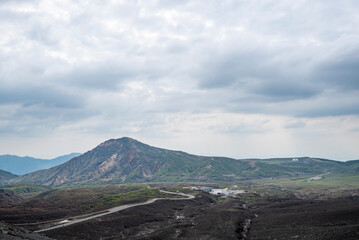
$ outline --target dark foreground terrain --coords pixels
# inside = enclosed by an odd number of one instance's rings
[[[252,213],[244,208],[238,201],[230,199],[222,200],[217,203],[207,194],[199,194],[196,199],[184,201],[171,201],[165,200],[156,202],[152,204],[129,209],[101,218],[78,224],[64,228],[50,231],[43,233],[47,236],[57,239],[241,239],[246,220],[255,217]]]
[[[327,200],[304,200],[292,198],[282,199],[269,199],[247,205],[235,199],[225,199],[215,202],[209,197],[202,194],[196,199],[188,201],[160,201],[150,205],[130,209],[98,219],[56,230],[45,232],[46,236],[57,239],[279,239],[359,239],[359,197],[350,197]]]
[[[25,239],[30,240],[51,240],[51,238],[46,237],[36,233],[34,233],[24,228],[19,227],[15,227],[4,222],[0,221],[0,239],[3,240],[21,240]]]
[[[359,192],[355,189],[343,192],[337,191],[334,195],[328,190],[326,195],[319,189],[293,189],[289,191],[276,187],[248,187],[248,193],[240,195],[236,198],[218,198],[201,191],[192,192],[197,197],[189,200],[160,200],[148,205],[137,206],[122,211],[69,226],[48,231],[42,232],[43,237],[29,231],[40,229],[59,221],[79,215],[98,211],[113,206],[136,202],[155,197],[164,197],[154,188],[150,188],[146,185],[131,185],[127,186],[107,186],[91,188],[80,188],[46,191],[27,200],[10,194],[6,196],[14,200],[0,207],[0,239],[96,239],[251,239],[313,239],[317,240],[332,239],[359,239]],[[172,191],[190,191],[179,187],[168,189]]]
[[[327,200],[311,200],[289,199],[273,199],[253,204],[249,208],[257,217],[252,220],[248,238],[252,240],[257,239],[308,239],[359,239],[359,197],[346,197]]]

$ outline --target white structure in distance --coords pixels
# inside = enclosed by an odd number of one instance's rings
[[[201,190],[209,193],[216,196],[234,196],[238,194],[242,194],[247,192],[248,191],[242,190],[229,190],[228,188],[220,189],[216,189],[209,187],[191,187],[191,190]]]

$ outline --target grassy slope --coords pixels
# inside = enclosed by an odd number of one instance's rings
[[[293,162],[292,158],[260,160],[236,160],[227,158],[215,157],[201,157],[182,153],[177,155],[160,155],[156,156],[159,161],[167,161],[166,165],[159,171],[155,173],[153,177],[147,181],[173,182],[180,181],[232,181],[261,178],[276,177],[293,177],[320,174],[328,172],[333,172],[347,175],[359,173],[359,161],[354,161],[350,164],[323,159],[299,158],[299,162]],[[135,169],[127,178],[126,182],[137,181],[143,181],[141,174],[140,169]]]
[[[150,181],[174,182],[179,181],[227,181],[272,177],[297,176],[305,174],[316,174],[323,173],[330,170],[334,170],[338,165],[334,162],[319,162],[293,163],[289,160],[280,162],[264,161],[238,160],[216,157],[215,158],[207,157],[199,157],[195,158],[192,156],[185,157],[178,155],[180,156],[163,156],[159,157],[160,161],[164,158],[167,160],[167,164],[159,171],[154,174]],[[128,176],[126,182],[137,181],[143,181],[139,167]]]
[[[147,178],[142,177],[141,167],[136,168],[126,176],[126,180],[123,182],[120,174],[118,178],[107,183],[164,182],[204,182],[208,181],[213,182],[229,182],[252,179],[268,178],[303,177],[316,175],[329,172],[339,173],[345,175],[350,175],[357,174],[353,168],[356,163],[346,164],[334,161],[322,160],[308,160],[304,157],[302,162],[292,162],[291,159],[252,160],[236,160],[227,158],[215,157],[202,157],[182,153],[175,155],[159,154],[155,156],[156,161],[162,162],[166,162],[162,168],[151,176]],[[88,184],[97,184],[100,183],[96,180]]]
[[[9,185],[6,185],[0,186],[0,189],[7,190],[15,193],[16,194],[26,198],[32,197],[42,192],[50,190],[50,187],[37,185],[31,184],[13,184]]]
[[[332,173],[324,176],[322,179],[316,180],[312,180],[308,181],[307,179],[312,177],[315,175],[307,175],[302,177],[294,178],[289,178],[267,179],[260,179],[251,181],[254,183],[260,184],[275,185],[287,187],[292,186],[308,186],[322,188],[329,188],[346,187],[359,188],[359,175],[350,175],[344,174]]]
[[[274,164],[279,164],[290,167],[296,166],[303,171],[303,174],[296,177],[277,177],[262,179],[251,179],[249,182],[258,186],[267,187],[277,187],[280,189],[289,190],[295,193],[297,197],[302,198],[324,199],[330,197],[350,196],[359,195],[359,161],[338,162],[320,159],[312,162],[305,160],[301,166],[300,166],[298,162],[294,162],[286,161],[282,159],[274,160]],[[309,179],[318,175],[322,175],[322,178],[317,180]],[[323,175],[323,173],[328,173]]]

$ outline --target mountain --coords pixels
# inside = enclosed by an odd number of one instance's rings
[[[0,184],[6,183],[7,182],[12,179],[17,177],[18,176],[11,173],[0,169]]]
[[[147,145],[133,139],[124,137],[119,139],[112,139],[105,142],[80,156],[76,157],[65,163],[55,167],[45,170],[38,171],[21,176],[12,180],[15,183],[30,183],[51,186],[93,183],[122,183],[145,182],[156,182],[203,181],[229,181],[258,178],[292,176],[299,176],[305,174],[321,174],[329,171],[346,170],[344,164],[339,162],[328,160],[305,157],[301,158],[261,159],[249,159],[239,160],[222,157],[206,157],[193,155],[179,151],[175,151],[158,148]]]
[[[62,156],[52,159],[41,159],[29,157],[21,157],[13,155],[0,155],[0,169],[19,175],[21,175],[35,171],[43,169],[47,169],[61,164],[71,159],[80,155],[80,153],[73,153],[66,155]]]

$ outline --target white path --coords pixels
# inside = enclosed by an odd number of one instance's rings
[[[138,206],[150,204],[158,200],[186,200],[193,199],[195,196],[188,194],[171,192],[167,191],[159,190],[164,193],[183,196],[183,198],[159,198],[149,199],[148,201],[141,203],[128,204],[115,207],[105,210],[98,214],[96,214],[86,217],[81,216],[73,217],[71,217],[75,219],[69,220],[69,219],[58,222],[57,225],[39,230],[35,231],[36,232],[42,232],[51,230],[68,226],[78,223],[90,220],[96,218],[100,217],[120,211],[126,209]]]

